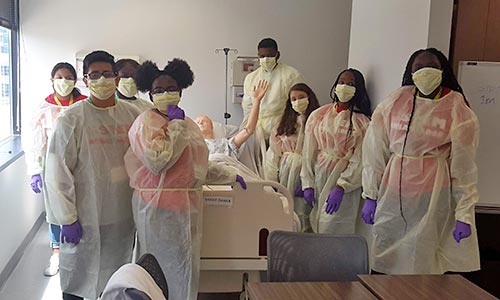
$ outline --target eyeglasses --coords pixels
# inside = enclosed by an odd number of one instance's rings
[[[166,92],[167,93],[170,95],[174,95],[180,92],[179,91],[179,90],[172,89],[166,90],[162,88],[157,88],[153,90],[152,89],[151,94],[161,94]]]
[[[92,72],[84,75],[84,77],[85,77],[92,80],[96,80],[102,77],[107,78],[107,79],[116,77],[116,73],[111,71],[105,71],[103,72]]]

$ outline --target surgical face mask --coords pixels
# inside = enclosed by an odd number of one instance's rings
[[[260,65],[264,71],[269,72],[270,72],[273,70],[277,63],[276,57],[261,57],[263,58],[259,58],[259,61]]]
[[[430,67],[426,67],[420,69],[412,74],[412,78],[415,85],[422,94],[427,95],[431,94],[435,90],[441,85],[442,79],[442,70]]]
[[[133,78],[121,78],[118,85],[118,91],[124,96],[128,98],[130,98],[134,97],[137,93],[137,87],[135,82]]]
[[[300,114],[304,114],[308,108],[309,102],[308,98],[306,97],[307,98],[298,99],[294,101],[291,102],[293,110]]]
[[[92,99],[105,100],[109,99],[115,93],[116,89],[116,87],[115,78],[106,78],[102,75],[99,79],[93,80],[88,80],[88,85],[90,92],[93,97]]]
[[[335,94],[336,94],[339,101],[344,103],[348,102],[354,97],[356,90],[357,89],[353,86],[348,85],[344,84],[338,84],[335,88]]]
[[[177,105],[180,101],[180,92],[163,92],[165,93],[161,93],[152,95],[152,99],[155,106],[158,110],[164,112],[167,110],[167,106],[172,105]]]
[[[75,85],[75,81],[73,80],[69,80],[64,78],[60,78],[58,79],[54,79],[53,83],[54,89],[56,93],[63,97],[68,96],[73,90]]]

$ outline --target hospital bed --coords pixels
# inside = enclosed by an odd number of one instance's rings
[[[293,231],[294,216],[293,209],[293,197],[285,187],[276,182],[264,181],[248,181],[247,190],[243,190],[238,184],[233,187],[227,186],[204,186],[203,194],[204,200],[203,225],[203,233],[201,250],[200,281],[199,293],[208,293],[239,292],[243,290],[244,282],[249,281],[260,281],[260,272],[267,270],[266,248],[267,236],[271,231],[278,230]]]

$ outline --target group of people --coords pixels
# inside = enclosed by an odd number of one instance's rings
[[[411,55],[403,74],[402,87],[387,97],[373,112],[363,76],[358,70],[350,68],[340,72],[330,92],[333,103],[321,107],[314,93],[297,70],[278,61],[280,55],[276,41],[266,38],[258,44],[260,67],[245,78],[243,105],[244,118],[239,131],[233,138],[215,139],[210,133],[204,135],[208,145],[224,145],[217,147],[209,147],[211,152],[235,156],[265,179],[280,182],[295,196],[295,210],[301,221],[302,231],[319,233],[342,234],[358,233],[359,218],[371,227],[373,271],[390,274],[441,274],[445,272],[463,272],[479,270],[479,258],[474,216],[474,206],[478,199],[475,156],[478,145],[479,123],[469,105],[445,55],[435,48],[418,50]],[[253,163],[245,162],[240,145],[250,141],[246,146],[252,152]],[[203,132],[213,125],[208,117],[203,116],[197,119]],[[253,141],[244,133],[255,133]],[[263,81],[266,87],[264,91],[258,92]]]
[[[157,257],[171,285],[170,292],[173,299],[195,299],[197,294],[197,278],[199,271],[199,248],[201,240],[202,185],[206,183],[218,184],[231,184],[237,182],[245,189],[246,183],[234,170],[208,162],[208,150],[198,126],[178,106],[183,90],[193,84],[194,76],[187,62],[179,59],[172,60],[161,70],[149,60],[140,66],[131,60],[115,62],[113,56],[103,51],[94,51],[85,57],[83,67],[84,81],[90,91],[90,97],[81,97],[75,86],[76,73],[70,64],[57,64],[53,70],[54,93],[42,104],[33,120],[33,144],[27,151],[34,192],[44,191],[47,217],[52,233],[54,253],[45,275],[54,275],[57,271],[54,257],[58,257],[63,299],[96,299],[113,273],[121,266],[131,261],[134,247],[138,256],[150,252]],[[136,98],[137,89],[149,93],[151,102]]]
[[[330,92],[333,102],[322,106],[298,70],[277,61],[280,55],[276,41],[267,37],[258,44],[259,68],[245,78],[243,105],[244,118],[240,129],[234,136],[215,139],[213,132],[213,121],[207,116],[199,116],[194,123],[179,105],[183,90],[193,84],[194,76],[188,64],[180,59],[172,59],[163,70],[150,60],[140,65],[131,59],[115,62],[113,56],[103,51],[94,51],[84,58],[84,81],[90,91],[90,97],[82,96],[75,87],[76,71],[67,63],[58,63],[51,73],[54,91],[39,107],[33,121],[33,143],[26,153],[33,190],[39,194],[43,189],[54,254],[45,275],[57,274],[58,248],[63,299],[97,299],[113,272],[132,259],[133,248],[138,254],[151,253],[156,256],[168,281],[170,299],[196,299],[198,290],[203,184],[239,184],[243,189],[247,185],[238,170],[209,160],[209,154],[222,154],[239,160],[245,150],[252,158],[244,163],[261,178],[282,183],[294,196],[294,208],[304,232],[343,234],[356,234],[358,217],[371,226],[373,271],[388,274],[439,274],[450,271],[465,272],[479,269],[479,256],[473,208],[478,199],[475,155],[478,144],[479,125],[445,56],[438,50],[431,48],[417,51],[411,55],[403,75],[402,86],[378,106],[373,114],[363,75],[358,70],[350,68],[340,72]],[[149,93],[149,101],[137,98],[137,90]]]

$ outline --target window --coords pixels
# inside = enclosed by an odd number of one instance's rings
[[[9,49],[10,47],[10,35],[4,34],[3,35],[3,31],[0,35],[0,53],[10,53]]]
[[[0,148],[0,172],[10,164],[18,159],[23,155],[20,138],[20,115],[19,78],[18,74],[19,62],[19,0],[0,0]]]
[[[7,66],[0,66],[0,76],[9,76],[10,74],[10,68]]]
[[[4,98],[10,97],[10,85],[8,84],[1,84],[1,97],[6,97]]]
[[[0,103],[0,141],[8,137],[13,133],[12,106],[12,94],[11,92],[12,82],[10,74],[12,73],[11,70],[12,61],[11,56],[11,29],[0,27],[0,82],[1,86]]]
[[[20,132],[20,110],[18,90],[19,83],[18,76],[18,70],[19,62],[18,58],[19,48],[19,0],[0,0],[0,145],[4,141],[8,142],[13,141]],[[0,168],[2,162],[0,159]]]

